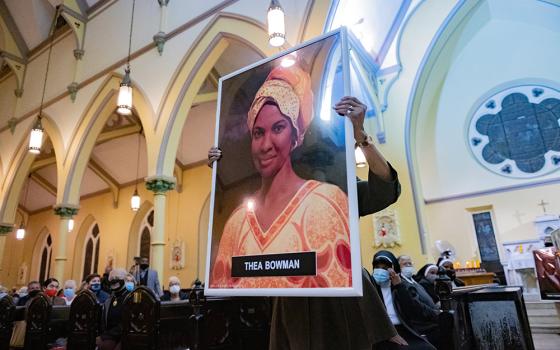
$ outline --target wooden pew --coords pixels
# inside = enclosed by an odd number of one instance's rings
[[[67,350],[94,350],[96,347],[95,341],[100,329],[101,305],[98,304],[96,296],[90,290],[82,290],[74,299],[70,307],[68,326],[68,335]]]
[[[268,348],[270,321],[270,301],[266,298],[200,298],[197,313],[191,301],[187,300],[176,302],[160,302],[147,296],[145,289],[136,288],[142,291],[140,299],[134,300],[134,292],[129,296],[131,305],[123,315],[123,321],[128,323],[124,328],[127,334],[123,334],[123,348],[172,350],[176,349],[221,350],[258,350]],[[71,306],[52,306],[45,304],[48,300],[43,295],[39,301],[32,300],[33,308],[26,313],[25,307],[15,307],[13,320],[33,319],[36,325],[26,331],[26,343],[29,349],[43,349],[57,338],[62,337],[68,338],[68,349],[95,349],[95,338],[99,332],[99,316],[101,305],[98,305],[89,293],[77,295]]]
[[[0,350],[8,350],[10,345],[10,340],[14,325],[15,313],[16,309],[12,297],[6,294],[0,301]]]
[[[125,298],[121,321],[123,331],[121,339],[121,345],[123,350],[156,350],[158,347],[160,318],[160,302],[152,291],[144,286],[139,286]]]
[[[39,350],[46,349],[49,336],[49,323],[51,315],[52,306],[45,294],[40,293],[35,297],[34,297],[28,305],[25,319],[26,321],[26,327],[24,347],[25,350]]]

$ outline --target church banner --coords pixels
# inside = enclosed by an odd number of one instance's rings
[[[362,294],[360,248],[353,135],[349,119],[334,112],[333,107],[343,96],[350,95],[349,42],[345,28],[341,28],[220,78],[219,85],[215,144],[222,152],[222,158],[214,164],[213,169],[205,292],[208,296],[358,296]]]

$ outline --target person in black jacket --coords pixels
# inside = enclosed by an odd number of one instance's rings
[[[440,257],[438,260],[437,265],[439,267],[445,269],[447,276],[451,279],[453,288],[465,286],[465,282],[460,279],[456,277],[456,272],[453,265],[453,261],[448,258],[444,257]]]
[[[414,268],[411,257],[406,255],[402,255],[397,258],[401,272],[400,275],[402,282],[406,287],[411,295],[419,305],[418,309],[403,310],[410,326],[419,334],[427,337],[431,344],[440,349],[440,334],[439,330],[438,317],[441,311],[426,290],[417,282],[413,278],[414,272]]]
[[[388,251],[383,250],[376,253],[373,258],[372,263],[373,271],[372,275],[374,284],[383,300],[385,306],[390,319],[399,334],[409,345],[405,346],[394,344],[386,344],[386,349],[435,349],[435,347],[422,337],[411,325],[409,315],[414,314],[420,314],[426,311],[425,308],[419,300],[415,287],[411,287],[404,282],[399,275],[400,271],[400,267],[394,255]]]
[[[435,281],[438,276],[438,269],[437,265],[429,263],[425,265],[418,271],[416,275],[413,276],[414,280],[419,283],[430,296],[435,304],[439,306],[439,297],[436,292],[435,287]]]
[[[121,316],[125,298],[129,293],[125,286],[125,278],[127,274],[126,270],[120,268],[111,270],[107,279],[111,290],[111,297],[104,303],[102,322],[102,331],[96,340],[96,344],[99,350],[109,350],[120,349],[120,341],[122,334]]]

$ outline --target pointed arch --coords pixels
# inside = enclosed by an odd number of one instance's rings
[[[82,264],[84,259],[84,255],[83,246],[87,235],[90,229],[95,222],[96,224],[96,220],[94,216],[90,214],[84,219],[79,228],[76,235],[74,246],[74,252],[72,262],[72,271],[71,275],[73,279],[77,281],[81,281],[82,276]]]
[[[64,177],[65,182],[60,188],[56,203],[75,205],[79,204],[81,182],[97,139],[109,117],[115,111],[118,91],[122,76],[113,73],[106,79],[90,102],[82,119],[73,136],[64,164]],[[144,135],[146,139],[148,172],[154,167],[153,162],[156,156],[153,128],[154,112],[148,99],[138,84],[133,81],[134,91],[134,110],[140,121],[144,130]]]
[[[18,206],[20,195],[31,168],[32,164],[36,156],[28,152],[27,148],[28,136],[33,125],[34,124],[30,124],[24,134],[25,136],[20,142],[17,153],[14,157],[9,169],[6,173],[2,184],[0,214],[0,222],[5,223],[14,223],[16,212]],[[63,181],[62,170],[62,162],[64,151],[63,141],[59,130],[55,122],[47,114],[43,113],[42,123],[45,133],[51,141],[55,155],[57,171],[58,193],[60,193],[60,185]]]
[[[202,32],[185,56],[176,72],[168,90],[156,127],[156,131],[160,146],[156,167],[156,175],[173,176],[173,171],[176,154],[184,123],[195,98],[204,80],[229,45],[230,40],[236,40],[243,43],[265,57],[274,53],[267,41],[267,31],[257,23],[244,17],[231,14],[222,14],[215,17]],[[250,37],[252,41],[248,41]]]
[[[130,227],[128,243],[127,256],[126,262],[128,263],[132,262],[134,257],[138,254],[138,248],[140,244],[141,238],[141,228],[143,221],[146,217],[153,209],[153,204],[149,201],[144,201],[139,209],[136,213]]]
[[[53,263],[53,256],[52,256],[54,244],[53,237],[46,226],[40,230],[33,246],[33,251],[30,275],[30,280],[39,280],[40,282],[49,277]]]

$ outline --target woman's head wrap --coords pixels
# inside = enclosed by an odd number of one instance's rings
[[[313,93],[311,87],[311,80],[309,74],[296,65],[289,67],[285,67],[279,66],[273,69],[257,92],[248,113],[247,124],[250,131],[252,131],[257,116],[262,107],[268,102],[276,104],[283,115],[289,118],[297,134],[296,142],[296,146],[301,145],[305,134],[313,118]]]

